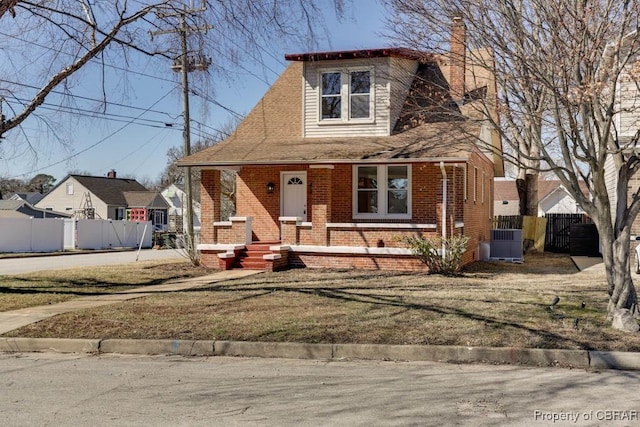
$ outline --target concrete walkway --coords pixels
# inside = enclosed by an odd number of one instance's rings
[[[120,302],[143,297],[162,292],[175,292],[204,286],[218,282],[241,278],[260,273],[260,270],[229,270],[219,272],[209,275],[156,285],[141,287],[107,295],[102,295],[82,297],[55,304],[31,307],[5,312],[0,312],[0,335],[15,329],[61,314]]]
[[[583,271],[587,269],[603,269],[604,267],[603,261],[602,257],[573,256],[571,258],[574,263],[579,271]]]

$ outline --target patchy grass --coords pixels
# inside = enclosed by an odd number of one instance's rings
[[[200,275],[208,273],[204,268],[196,269],[186,262],[151,261],[113,266],[107,266],[61,270],[56,270],[11,276],[0,276],[0,311],[8,311],[32,306],[52,304],[83,296],[110,294],[138,287],[163,283],[172,280]]]
[[[8,336],[90,338],[134,338],[278,341],[335,343],[429,344],[640,351],[640,334],[627,334],[611,329],[605,317],[607,299],[604,272],[592,271],[578,272],[568,256],[548,255],[530,255],[523,264],[497,263],[476,263],[466,270],[462,277],[447,277],[423,274],[370,271],[305,269],[255,275],[239,280],[221,282],[189,291],[157,295],[113,305],[58,316],[7,334]],[[561,300],[553,310],[549,308],[556,295]]]

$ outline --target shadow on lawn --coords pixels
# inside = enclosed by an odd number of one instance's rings
[[[116,283],[90,278],[75,279],[42,277],[35,278],[13,277],[5,277],[6,281],[15,283],[15,285],[5,286],[0,284],[0,296],[3,294],[29,295],[40,294],[56,294],[82,296],[91,296],[108,295],[135,288],[163,284],[170,281],[192,277],[187,274],[178,274],[172,277],[143,280],[138,279],[129,283]]]
[[[393,307],[411,311],[429,312],[444,316],[451,315],[481,323],[497,329],[506,329],[510,328],[526,332],[539,338],[546,346],[541,344],[541,348],[573,348],[577,347],[584,350],[593,350],[597,349],[588,341],[569,337],[546,329],[531,327],[524,324],[514,322],[467,310],[430,303],[418,303],[405,301],[403,296],[383,295],[374,291],[380,291],[381,287],[352,286],[332,287],[298,286],[293,285],[285,286],[262,286],[227,283],[200,288],[186,290],[182,292],[239,293],[239,297],[232,300],[226,300],[224,304],[229,304],[264,297],[277,292],[283,292],[316,296],[332,300],[365,304],[381,307]],[[505,303],[532,306],[540,310],[548,310],[549,305],[544,303],[530,303],[514,301],[485,300],[486,303]],[[391,290],[399,290],[397,287]],[[437,300],[445,300],[443,297]]]

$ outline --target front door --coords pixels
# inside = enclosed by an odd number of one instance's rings
[[[307,176],[306,172],[282,172],[282,199],[281,216],[290,217],[301,217],[303,222],[307,220],[307,184],[306,180]]]

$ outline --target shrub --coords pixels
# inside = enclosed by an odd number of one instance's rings
[[[399,239],[409,246],[414,256],[427,266],[430,274],[459,275],[462,267],[462,257],[467,247],[469,239],[467,236],[453,236],[448,238],[436,237],[431,238],[412,236],[406,236]],[[445,253],[444,257],[440,254],[444,243]]]

